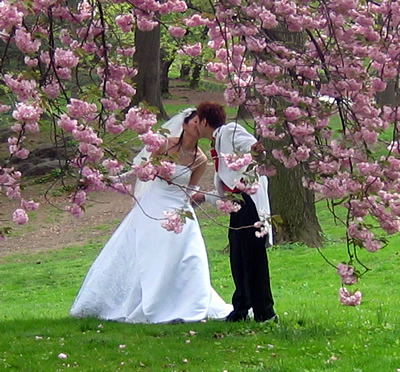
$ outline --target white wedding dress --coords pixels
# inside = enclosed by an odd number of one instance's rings
[[[224,302],[211,286],[207,255],[205,246],[198,222],[186,194],[180,187],[156,178],[120,225],[105,246],[89,270],[71,310],[71,315],[75,317],[96,317],[102,319],[131,323],[161,323],[177,321],[194,322],[207,318],[222,319],[232,311],[232,306]],[[161,225],[161,221],[150,218],[164,218],[163,211],[173,211],[177,208],[190,209],[196,220],[187,219],[182,232],[178,234],[164,229]],[[187,187],[191,174],[190,168],[177,164],[173,182]]]

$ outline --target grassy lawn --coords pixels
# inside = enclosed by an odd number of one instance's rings
[[[60,371],[72,368],[79,371],[305,371],[396,371],[400,366],[400,340],[398,303],[400,276],[398,268],[400,263],[399,237],[392,238],[388,247],[375,254],[359,253],[364,263],[373,269],[361,281],[358,288],[364,292],[363,304],[358,307],[345,307],[338,302],[339,277],[334,269],[327,265],[316,250],[298,245],[290,245],[271,248],[269,254],[273,292],[281,321],[279,325],[268,325],[251,322],[231,324],[214,321],[203,323],[168,325],[141,325],[121,324],[90,319],[77,320],[69,317],[69,309],[87,270],[108,237],[104,236],[104,242],[27,255],[12,255],[0,260],[0,370],[21,371]],[[229,302],[233,289],[228,255],[222,252],[227,243],[225,229],[210,222],[199,214],[209,253],[213,287]],[[321,221],[328,239],[322,252],[335,263],[345,259],[345,248],[340,238],[341,230],[333,225],[323,206],[320,206]],[[219,223],[227,223],[226,217],[217,216]],[[60,353],[67,354],[67,359],[58,358]]]

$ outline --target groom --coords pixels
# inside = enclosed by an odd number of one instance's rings
[[[259,322],[268,321],[279,321],[273,307],[274,303],[271,291],[266,247],[272,245],[272,232],[269,225],[269,235],[257,238],[255,234],[259,230],[252,226],[259,220],[261,215],[270,214],[270,209],[267,190],[268,182],[265,176],[259,177],[260,187],[255,194],[250,195],[235,189],[235,181],[243,178],[243,169],[236,171],[229,169],[221,158],[221,154],[227,154],[244,153],[252,151],[260,152],[265,148],[237,122],[225,124],[226,116],[224,107],[217,103],[209,102],[202,102],[197,108],[199,121],[198,130],[201,138],[207,138],[211,141],[213,157],[216,163],[216,171],[214,177],[217,197],[209,197],[202,193],[196,193],[192,198],[195,203],[207,201],[214,203],[227,192],[240,193],[243,199],[240,210],[230,214],[230,227],[228,236],[230,247],[230,261],[232,274],[236,288],[232,300],[234,309],[225,320],[234,322],[248,319],[248,310],[253,307],[254,319]],[[252,227],[239,229],[245,226]]]

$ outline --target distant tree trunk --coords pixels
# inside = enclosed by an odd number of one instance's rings
[[[148,105],[157,107],[159,110],[159,117],[164,119],[168,117],[161,102],[160,75],[160,27],[158,26],[151,31],[144,32],[136,29],[135,36],[135,45],[136,49],[135,58],[135,62],[138,68],[138,73],[133,80],[136,84],[137,93],[133,98],[133,104],[137,104],[141,102],[146,102]]]
[[[180,70],[180,79],[185,80],[189,80],[190,73],[190,69],[191,69],[190,65],[186,64],[182,64]]]
[[[197,64],[193,67],[190,83],[190,85],[189,85],[191,89],[197,89],[199,86],[200,76],[202,68],[202,65],[198,64]]]
[[[160,49],[160,78],[161,94],[164,95],[169,95],[169,79],[168,72],[169,74],[169,69],[174,60],[172,57],[167,58],[167,54],[164,49]]]

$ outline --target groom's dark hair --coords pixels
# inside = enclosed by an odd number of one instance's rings
[[[206,119],[209,125],[214,129],[220,126],[225,124],[226,120],[226,114],[225,110],[223,106],[217,103],[213,102],[201,102],[197,107],[197,112],[199,121]]]

